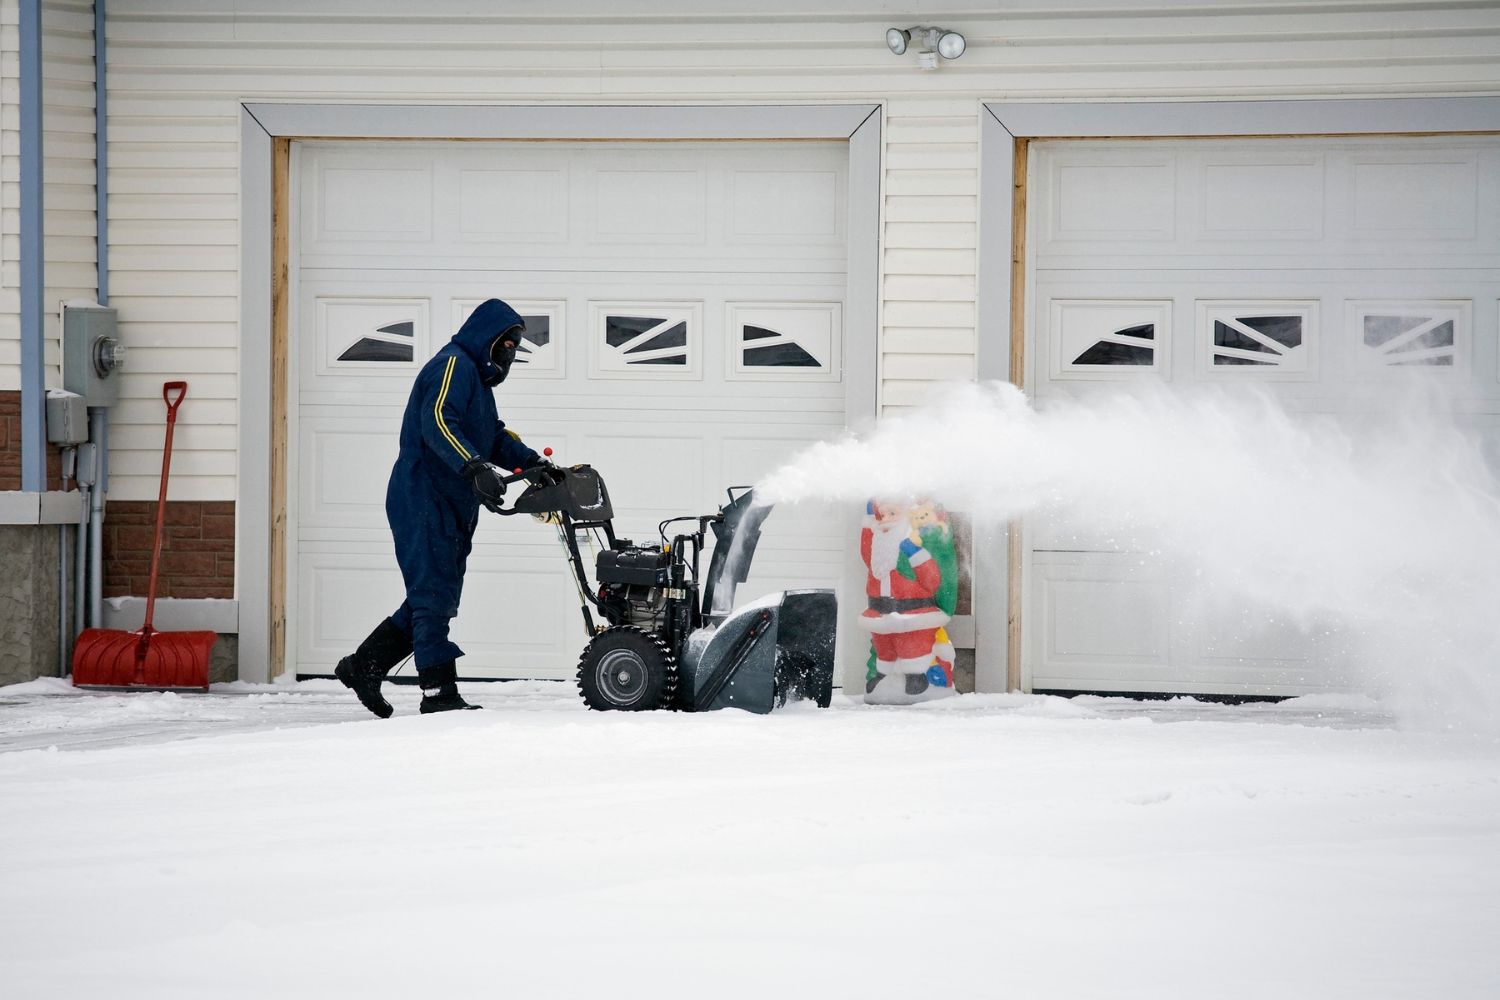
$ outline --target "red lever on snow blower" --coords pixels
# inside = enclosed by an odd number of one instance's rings
[[[209,657],[217,636],[213,631],[161,632],[154,629],[153,618],[164,527],[165,511],[176,412],[189,387],[184,380],[164,383],[162,396],[167,407],[167,424],[146,608],[142,628],[135,632],[97,628],[87,629],[78,637],[73,656],[73,680],[75,685],[209,688]]]

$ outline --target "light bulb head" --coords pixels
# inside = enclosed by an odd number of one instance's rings
[[[945,59],[958,59],[966,50],[966,40],[960,33],[953,31],[947,31],[940,36],[936,46],[938,53]]]
[[[887,46],[892,53],[899,56],[906,52],[910,39],[909,31],[893,27],[887,30],[885,38]]]

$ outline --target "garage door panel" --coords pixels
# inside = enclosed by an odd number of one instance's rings
[[[297,580],[297,639],[296,652],[298,664],[319,663],[331,665],[354,650],[376,624],[399,607],[404,597],[402,578],[389,551],[363,551],[351,546],[336,554],[299,553]]]
[[[1142,567],[1137,559],[1101,555],[1036,557],[1032,564],[1035,583],[1036,614],[1033,647],[1038,678],[1099,671],[1104,665],[1129,665],[1137,671],[1166,671],[1171,640],[1169,627],[1170,589],[1163,569]]]
[[[1419,152],[1358,153],[1351,156],[1348,191],[1349,195],[1348,226],[1351,237],[1377,240],[1426,241],[1470,241],[1476,236],[1479,201],[1478,151],[1450,149],[1425,153]]]
[[[452,202],[457,219],[452,222],[455,240],[467,243],[499,243],[524,239],[526,244],[564,243],[568,240],[570,212],[567,171],[563,169],[469,169],[457,170],[455,197]]]
[[[304,424],[301,435],[301,450],[305,457],[304,472],[301,478],[302,496],[301,519],[309,523],[324,521],[341,522],[377,514],[383,523],[383,506],[387,481],[397,453],[395,430],[383,420],[375,427],[328,427]]]
[[[836,170],[735,170],[730,175],[728,241],[733,244],[824,245],[843,239],[843,215],[837,208],[842,203],[841,176]]]
[[[1323,237],[1325,178],[1325,159],[1320,153],[1276,154],[1268,151],[1243,157],[1208,156],[1202,165],[1201,232],[1204,238],[1241,241],[1296,241],[1319,240]],[[1263,192],[1260,197],[1247,197],[1245,192]]]
[[[575,587],[566,574],[559,558],[554,564],[524,572],[513,560],[475,561],[466,574],[460,612],[453,624],[451,635],[467,654],[459,661],[461,676],[483,676],[502,675],[561,678],[571,673],[585,640]]]
[[[1066,253],[1066,243],[1079,240],[1129,243],[1170,241],[1176,236],[1176,165],[1173,158],[1152,152],[1068,153],[1057,153],[1050,162],[1051,183],[1056,194],[1049,211],[1046,250]]]
[[[702,243],[707,236],[707,176],[698,170],[643,169],[639,170],[600,170],[595,174],[592,211],[593,226],[588,238],[595,243]]]
[[[405,243],[426,242],[433,233],[433,189],[431,164],[418,155],[397,155],[381,159],[380,165],[349,159],[334,163],[324,162],[312,173],[311,210],[303,215],[302,238],[311,244],[357,242],[367,245],[380,242]]]

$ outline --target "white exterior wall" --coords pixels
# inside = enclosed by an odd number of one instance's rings
[[[1393,96],[1500,92],[1500,5],[1430,2],[1289,5],[1279,1],[1254,14],[1254,0],[1160,0],[1123,12],[1115,0],[1070,0],[1063,11],[956,13],[916,0],[894,17],[873,0],[822,1],[762,0],[733,4],[557,0],[544,6],[514,1],[483,6],[452,0],[413,5],[386,0],[114,0],[108,8],[112,297],[130,353],[115,421],[111,498],[143,500],[155,495],[162,417],[160,382],[181,375],[193,384],[177,437],[172,496],[182,499],[235,499],[239,116],[240,101],[339,103],[885,103],[881,398],[885,413],[916,404],[940,381],[974,375],[980,115],[982,100]],[[969,52],[935,72],[918,71],[914,53],[895,58],[883,46],[885,28],[925,22],[921,9],[968,37]],[[15,381],[13,348],[3,347],[0,382]],[[990,261],[986,281],[1009,281],[1007,261]],[[5,0],[7,43],[14,45],[13,0]]]
[[[70,298],[92,299],[96,293],[94,135],[95,131],[93,3],[52,0],[42,6],[45,236],[46,385],[60,385],[58,304]],[[19,0],[0,0],[0,52],[3,56],[0,85],[4,111],[0,111],[0,391],[21,389],[20,336],[19,215],[20,203]]]

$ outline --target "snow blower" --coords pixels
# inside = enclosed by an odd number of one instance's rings
[[[591,709],[636,711],[662,708],[696,712],[735,707],[762,715],[795,699],[811,700],[825,709],[831,702],[837,607],[833,589],[810,589],[777,592],[732,612],[735,588],[744,581],[769,505],[755,505],[752,488],[729,489],[729,502],[712,514],[671,518],[658,525],[659,540],[644,545],[614,536],[610,497],[600,474],[587,464],[568,467],[541,466],[507,477],[504,482],[527,481],[526,489],[509,508],[494,508],[499,514],[537,514],[555,523],[577,582],[588,643],[580,657],[577,680],[582,699]],[[580,537],[600,544],[591,585],[579,543]],[[714,535],[714,551],[700,589],[700,561],[709,531]],[[690,523],[689,530],[668,536],[668,525]]]
[[[211,631],[162,632],[154,629],[153,620],[176,411],[189,388],[185,381],[165,382],[162,395],[168,409],[162,469],[146,607],[143,628],[133,632],[100,628],[85,629],[77,638],[72,662],[73,684],[79,686],[209,689],[210,654],[218,635]]]

